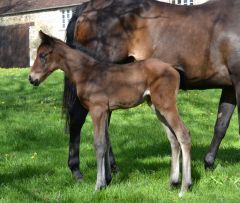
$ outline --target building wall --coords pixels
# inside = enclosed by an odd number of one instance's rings
[[[65,37],[66,27],[63,27],[62,18],[62,10],[57,10],[55,11],[48,11],[35,13],[16,16],[8,16],[0,18],[0,26],[14,25],[18,24],[29,23],[33,22],[35,24],[32,26],[30,26],[29,35],[29,39],[30,45],[29,49],[30,57],[30,65],[32,65],[36,55],[36,49],[38,46],[40,42],[38,35],[39,30],[41,30],[63,40],[65,39]],[[66,21],[65,26],[68,25]]]

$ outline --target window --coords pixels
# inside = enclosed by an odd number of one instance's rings
[[[73,11],[71,10],[73,9],[66,9],[61,11],[62,15],[62,28],[66,29],[65,28],[67,27],[68,23],[70,20],[72,16]]]
[[[193,0],[173,0],[172,2],[175,4],[184,5],[193,5]]]

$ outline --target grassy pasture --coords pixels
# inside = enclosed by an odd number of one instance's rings
[[[100,192],[94,192],[96,173],[96,166],[95,155],[93,146],[92,125],[89,116],[82,132],[81,157],[81,169],[84,174],[85,182],[79,183],[73,179],[67,166],[68,150],[68,137],[64,132],[64,121],[61,117],[61,104],[63,84],[63,72],[56,72],[51,76],[38,88],[32,87],[27,81],[28,69],[0,69],[0,202],[122,202],[240,202],[240,136],[238,135],[237,116],[236,111],[226,136],[220,148],[214,171],[205,172],[203,165],[203,159],[211,140],[217,111],[218,99],[220,95],[220,90],[195,91],[179,92],[178,103],[180,113],[192,136],[192,169],[193,185],[192,190],[181,199],[177,198],[180,189],[170,189],[169,184],[170,162],[170,147],[162,128],[155,116],[145,104],[133,109],[115,111],[112,116],[110,131],[113,148],[115,153],[120,172],[114,175],[110,187]]]

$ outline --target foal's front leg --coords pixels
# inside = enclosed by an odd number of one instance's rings
[[[111,152],[110,152],[112,149],[109,136],[108,129],[108,125],[106,125],[105,132],[107,144],[107,149],[105,155],[105,172],[106,184],[109,185],[112,179],[112,173],[114,169],[114,172],[117,172],[117,167],[116,164],[113,170],[113,166],[111,164],[112,162],[111,161],[114,157],[115,156],[111,156]]]
[[[98,106],[99,107],[94,107],[90,109],[90,113],[92,118],[94,130],[94,144],[96,152],[97,166],[97,178],[95,190],[99,190],[105,187],[111,180],[111,170],[109,160],[109,141],[107,132],[108,116],[108,112],[106,108]]]

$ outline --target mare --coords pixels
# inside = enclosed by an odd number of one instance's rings
[[[178,64],[181,69],[181,89],[200,89],[221,88],[222,92],[219,104],[217,118],[215,125],[213,138],[207,154],[204,160],[206,169],[212,167],[221,142],[224,137],[237,102],[239,112],[240,102],[240,31],[240,0],[213,0],[201,5],[191,6],[181,6],[169,4],[152,0],[96,0],[81,5],[70,21],[67,30],[67,43],[77,42],[93,50],[99,57],[104,58],[114,62],[122,62],[132,55],[137,61],[151,57],[159,58],[168,63]],[[83,177],[79,170],[79,152],[80,132],[88,112],[79,102],[74,87],[66,77],[65,79],[64,102],[64,107],[67,113],[69,121],[70,136],[69,155],[69,166],[73,174],[76,178]],[[115,167],[115,162],[113,154],[109,153],[113,157],[112,167]]]
[[[111,182],[111,171],[109,159],[109,151],[110,147],[108,139],[108,116],[110,112],[116,109],[123,109],[134,107],[142,103],[147,100],[149,105],[154,109],[158,117],[165,127],[172,149],[172,160],[171,177],[170,179],[172,184],[178,183],[179,179],[179,156],[181,147],[183,162],[183,172],[181,194],[187,191],[191,183],[190,150],[191,146],[189,133],[180,118],[176,104],[176,98],[179,87],[180,79],[178,72],[169,64],[153,58],[134,63],[124,64],[103,63],[89,56],[80,49],[73,49],[60,40],[49,36],[40,31],[40,37],[42,41],[37,51],[37,56],[30,71],[29,78],[30,83],[37,86],[55,70],[59,68],[64,71],[67,76],[73,83],[76,87],[79,100],[84,107],[89,111],[92,119],[94,131],[94,144],[96,152],[97,164],[97,175],[96,190],[99,190]]]

